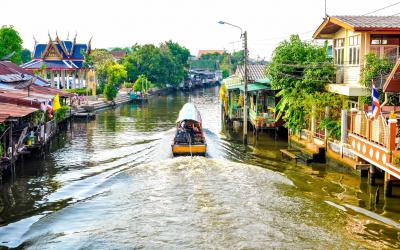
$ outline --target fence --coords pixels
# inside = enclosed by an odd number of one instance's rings
[[[369,127],[367,126],[368,120],[368,119],[364,111],[359,111],[354,115],[353,126],[353,130],[352,132],[363,137],[368,138],[369,132]]]
[[[377,119],[369,119],[365,111],[359,111],[356,113],[351,115],[352,117],[351,121],[350,132],[365,138],[368,140],[386,147],[388,145],[389,135],[389,129],[388,124],[384,115],[380,115]]]

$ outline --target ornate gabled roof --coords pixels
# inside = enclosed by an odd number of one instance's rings
[[[35,40],[35,47],[33,53],[33,58],[31,61],[21,65],[22,68],[32,70],[41,69],[43,66],[45,69],[62,70],[60,69],[71,70],[75,70],[83,68],[84,54],[91,52],[91,43],[92,37],[89,41],[88,44],[76,43],[76,35],[73,41],[68,40],[63,40],[59,39],[58,34],[54,40],[49,36],[49,40],[47,44],[41,43],[37,43]]]
[[[39,43],[35,42],[35,45],[33,53],[33,59],[42,59],[46,60],[49,54],[50,50],[54,49],[52,54],[51,59],[55,59],[54,54],[56,54],[59,58],[57,59],[63,59],[76,60],[74,59],[83,60],[85,55],[81,52],[90,53],[90,48],[91,38],[88,44],[80,43],[76,43],[76,38],[74,38],[74,41],[66,40],[61,40],[58,36],[53,40],[49,35],[49,40],[46,44],[44,43]]]

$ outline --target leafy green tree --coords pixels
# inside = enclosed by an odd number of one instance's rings
[[[361,84],[371,90],[373,84],[379,86],[383,85],[386,79],[386,75],[390,73],[394,65],[394,64],[390,62],[389,58],[378,58],[375,54],[371,53],[366,55],[364,59],[365,63],[361,70],[361,78],[360,80]],[[399,100],[398,95],[394,94],[388,94],[388,105],[398,105],[400,104]],[[370,105],[372,101],[370,96],[361,96],[360,99],[361,103],[365,103]],[[385,94],[383,92],[381,88],[378,88],[378,93],[380,101],[383,102],[385,98]]]
[[[151,44],[141,45],[136,44],[132,48],[132,52],[127,55],[124,59],[123,64],[127,71],[128,77],[128,81],[134,82],[141,74],[145,74],[149,80],[155,83],[159,86],[163,81],[162,77],[161,66],[161,52],[159,48]]]
[[[111,83],[107,83],[104,88],[104,89],[103,93],[106,98],[110,101],[114,100],[117,95],[118,91],[116,86],[115,85]]]
[[[107,74],[107,68],[108,68],[110,64],[114,63],[113,58],[110,52],[104,49],[96,49],[92,51],[90,55],[85,55],[85,67],[90,68],[95,68],[97,77],[99,83],[104,84],[107,82],[108,75]]]
[[[186,48],[173,41],[170,40],[161,45],[162,46],[167,46],[169,50],[174,58],[175,62],[186,68],[188,68],[189,64],[188,65],[188,60],[190,56],[190,51]]]
[[[169,41],[160,45],[160,47],[151,44],[139,45],[134,45],[132,48],[132,52],[127,55],[124,59],[123,64],[127,70],[129,81],[135,81],[141,75],[146,75],[151,82],[155,83],[157,87],[163,87],[168,84],[177,85],[182,81],[187,74],[187,69],[188,65],[187,60],[190,54],[188,50],[178,44],[171,41]]]
[[[282,98],[275,108],[278,113],[277,118],[283,117],[286,127],[297,132],[304,127],[306,119],[306,108],[304,104],[304,99],[309,95],[320,92],[325,92],[325,88],[328,83],[332,83],[335,71],[334,66],[327,60],[327,44],[322,47],[306,42],[301,41],[299,35],[292,35],[290,40],[281,42],[274,51],[272,60],[266,69],[266,73],[271,81],[272,88],[279,91],[277,95]]]
[[[196,67],[201,66],[199,67],[203,68],[202,64],[206,65],[205,69],[206,68],[211,70],[218,69],[218,68],[222,70],[224,78],[229,76],[231,73],[235,71],[238,65],[243,64],[244,60],[244,55],[243,50],[242,50],[231,53],[224,52],[223,54],[222,54],[214,52],[215,53],[210,53],[201,55],[200,59],[192,62],[192,67]]]
[[[230,60],[233,67],[233,69],[235,72],[237,65],[242,65],[244,61],[244,51],[242,50],[238,51],[236,51],[231,54],[231,60]]]
[[[94,64],[96,67],[96,64],[102,64],[113,60],[113,56],[112,55],[108,50],[104,49],[96,49],[92,51],[90,55],[91,55]]]
[[[31,51],[27,49],[22,49],[20,53],[21,61],[21,63],[25,63],[30,61],[32,60]]]
[[[111,52],[116,51],[126,51],[124,52],[128,53],[132,50],[128,47],[122,47],[124,48],[119,47],[115,47],[113,48],[109,51],[113,51]]]
[[[21,63],[21,58],[22,42],[23,42],[19,34],[14,28],[13,26],[2,26],[0,29],[0,58],[2,58],[14,52],[15,54],[11,57],[10,61],[14,63],[19,64]]]
[[[118,64],[114,62],[115,63],[111,63],[107,64],[106,71],[107,69],[107,81],[108,85],[110,83],[116,86],[118,86],[122,84],[127,77],[127,72],[124,66],[120,64]]]
[[[136,91],[140,91],[146,93],[148,92],[149,88],[153,86],[153,84],[149,81],[145,75],[140,75],[136,81],[134,82],[133,86],[133,90]]]

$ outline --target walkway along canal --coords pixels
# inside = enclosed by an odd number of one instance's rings
[[[200,89],[190,95],[179,93],[153,98],[145,105],[126,104],[114,109],[98,113],[96,119],[88,122],[75,122],[60,136],[52,141],[50,152],[45,159],[26,161],[17,166],[17,177],[2,184],[0,191],[0,246],[11,247],[70,249],[75,248],[109,249],[134,248],[258,248],[315,248],[319,249],[336,248],[400,248],[400,199],[382,197],[375,205],[376,187],[368,186],[366,178],[361,178],[346,168],[325,164],[297,165],[281,158],[279,149],[287,147],[287,138],[275,140],[265,133],[259,133],[256,147],[251,144],[246,148],[241,144],[240,135],[221,133],[219,90],[215,88]],[[170,146],[175,130],[175,120],[181,107],[188,101],[194,102],[201,112],[208,146],[208,157],[184,157],[172,158]]]

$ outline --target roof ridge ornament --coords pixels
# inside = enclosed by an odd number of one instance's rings
[[[91,51],[91,42],[93,37],[92,35],[88,43],[87,53],[90,53]]]

